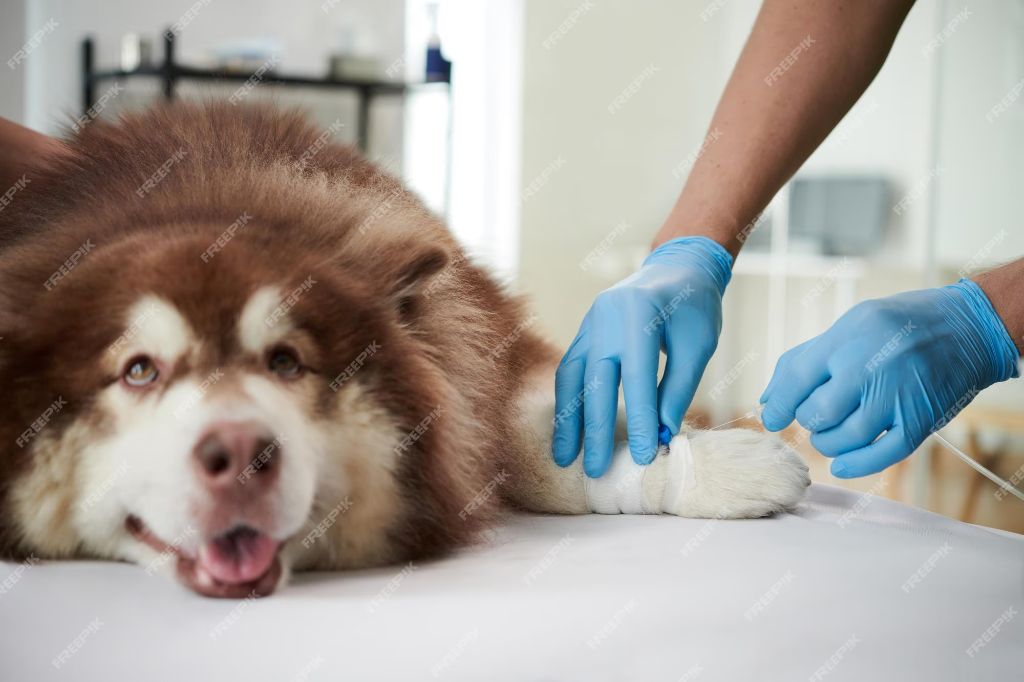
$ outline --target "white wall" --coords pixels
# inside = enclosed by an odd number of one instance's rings
[[[199,8],[179,36],[177,60],[194,65],[208,61],[213,50],[225,43],[254,38],[276,40],[284,48],[279,70],[295,73],[326,74],[328,53],[341,44],[345,26],[358,22],[362,36],[356,44],[360,50],[377,54],[385,66],[402,57],[404,42],[404,0],[342,0],[323,11],[324,0],[313,0],[300,3],[265,0],[156,0],[29,0],[29,26],[42,26],[52,17],[60,24],[33,55],[29,65],[33,86],[29,103],[29,125],[45,132],[55,132],[68,115],[80,113],[80,40],[89,33],[98,40],[97,65],[108,68],[117,65],[121,37],[127,33],[140,33],[152,39],[156,59],[162,59],[162,32],[198,4]]]
[[[546,49],[544,43],[582,4],[577,0],[526,0],[522,184],[526,188],[556,162],[544,185],[522,205],[520,288],[532,296],[544,327],[559,344],[568,345],[594,295],[633,270],[677,195],[683,180],[672,177],[672,168],[701,143],[715,105],[761,4],[734,0],[722,4],[696,0],[684,2],[596,2]],[[979,130],[986,112],[1020,77],[1020,0],[1004,4],[992,0],[969,5],[976,14],[953,32],[937,50],[925,48],[963,6],[953,3],[921,2],[912,10],[881,73],[859,103],[800,171],[807,174],[883,174],[894,183],[894,204],[919,187],[941,192],[939,257],[966,260],[963,239],[980,240],[996,230],[974,224],[1019,225],[1018,213],[1008,205],[990,202],[980,211],[982,189],[999,190],[1008,202],[1022,175],[1021,138]],[[720,349],[703,382],[697,401],[724,415],[753,404],[768,379],[780,351],[823,331],[854,301],[926,286],[929,218],[928,192],[895,213],[879,253],[862,264],[863,275],[845,287],[823,272],[787,280],[784,337],[779,345],[766,338],[769,310],[767,277],[740,266],[726,298],[725,321]],[[951,120],[980,108],[982,120],[943,135],[940,158],[933,147],[937,60],[957,62],[948,78],[961,83],[959,92],[945,94],[941,104]],[[708,389],[751,351],[759,355],[714,405],[707,397]],[[608,114],[607,105],[652,63],[656,70],[616,114]],[[582,270],[580,261],[607,238],[611,244],[598,266]],[[824,283],[825,292],[807,306],[801,304],[805,294]],[[963,191],[949,188],[962,177],[971,179]],[[967,230],[947,228],[951,221],[974,226]],[[937,162],[943,165],[943,173],[929,182]],[[1024,98],[1013,115],[1024,116]],[[1009,126],[1014,119],[1007,115],[998,125]],[[1008,229],[1024,241],[1024,230]],[[990,166],[1000,177],[991,181]]]
[[[25,0],[5,0],[0,7],[0,45],[2,49],[0,60],[3,64],[0,68],[0,116],[23,124],[26,119],[25,101],[26,77],[26,63],[15,64],[13,69],[8,66],[7,61],[15,58],[16,54],[31,36],[26,35],[27,25],[27,10]]]
[[[568,344],[594,295],[634,268],[679,191],[680,183],[672,171],[700,143],[722,84],[722,59],[718,53],[724,25],[699,19],[703,3],[648,0],[592,3],[562,35],[556,33],[579,7],[587,8],[581,0],[526,0],[522,125],[522,186],[529,195],[522,204],[519,288],[531,295],[543,325],[559,343]],[[581,269],[580,262],[607,237],[612,245],[597,267]],[[617,95],[641,78],[637,93],[611,114],[608,109]],[[653,66],[648,78],[642,74]]]

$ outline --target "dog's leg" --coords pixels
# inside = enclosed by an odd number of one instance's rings
[[[618,420],[617,446],[610,471],[599,479],[587,479],[582,470],[582,455],[566,469],[554,464],[549,447],[553,428],[553,386],[550,373],[544,370],[533,375],[519,398],[519,440],[510,450],[504,466],[510,475],[506,489],[509,501],[528,510],[552,513],[664,513],[697,518],[741,518],[758,517],[793,508],[800,500],[809,484],[808,469],[799,456],[776,435],[743,429],[705,431],[685,430],[647,466],[636,465],[631,459],[622,430],[625,420],[621,413]]]

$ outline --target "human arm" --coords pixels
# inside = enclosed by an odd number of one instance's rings
[[[767,429],[777,432],[795,419],[812,433],[810,442],[820,453],[833,458],[832,473],[847,479],[878,472],[910,455],[929,435],[946,424],[989,385],[1018,376],[1018,364],[1024,341],[1024,310],[1018,293],[1024,284],[1024,259],[974,278],[943,287],[903,293],[858,304],[822,334],[790,350],[779,359],[773,377],[761,399],[765,406],[761,416]]]
[[[659,430],[677,433],[707,364],[717,346],[721,323],[721,299],[742,241],[738,236],[862,94],[881,66],[913,1],[909,0],[766,0],[710,125],[721,134],[700,153],[679,198],[653,243],[656,248],[639,272],[596,297],[556,374],[556,411],[560,416],[552,439],[555,462],[568,467],[583,445],[585,473],[598,477],[608,469],[613,451],[619,383],[623,385],[631,456],[639,463],[649,463],[656,453]],[[780,78],[771,75],[809,35],[813,41]],[[660,350],[667,354],[666,370],[660,385],[656,382]]]
[[[914,0],[765,0],[749,37],[714,114],[703,153],[697,158],[679,197],[653,242],[654,248],[673,238],[700,235],[713,239],[736,257],[743,243],[741,235],[785,183],[793,175],[857,101],[879,71]]]

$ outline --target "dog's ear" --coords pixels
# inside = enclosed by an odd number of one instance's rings
[[[414,321],[418,315],[424,295],[433,280],[449,265],[450,257],[447,251],[438,246],[430,246],[425,248],[421,248],[411,253],[407,252],[395,263],[391,275],[394,283],[391,295],[402,319],[408,322]]]

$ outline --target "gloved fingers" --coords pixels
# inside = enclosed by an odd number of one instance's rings
[[[829,379],[826,355],[821,346],[810,343],[796,347],[781,358],[776,367],[772,382],[769,386],[771,390],[765,402],[761,417],[764,427],[770,431],[780,431],[793,421],[797,407],[812,394],[814,390]]]
[[[639,330],[634,331],[640,335],[621,359],[621,368],[629,446],[632,458],[638,464],[644,465],[650,463],[656,455],[658,443],[657,376],[660,351],[660,342],[657,336],[643,333]]]
[[[593,386],[593,390],[587,389],[584,395],[584,472],[593,479],[599,477],[605,473],[610,465],[613,452],[620,374],[620,368],[617,359],[600,358],[588,359],[585,377],[585,382],[588,387]]]
[[[831,466],[832,474],[838,478],[852,478],[864,476],[879,472],[909,456],[914,450],[906,439],[904,430],[901,425],[896,425],[880,438],[866,447],[844,454],[834,460]]]
[[[658,389],[660,422],[668,427],[673,436],[678,433],[684,417],[690,405],[704,371],[710,359],[711,354],[702,348],[698,348],[684,338],[675,343],[669,343],[666,348],[667,356],[665,371]]]
[[[862,406],[857,409],[839,425],[829,429],[813,433],[809,441],[818,452],[828,457],[837,457],[869,446],[885,431],[892,425],[892,417]]]
[[[832,375],[829,380],[815,389],[807,399],[802,402],[795,412],[795,417],[799,424],[809,431],[818,432],[830,429],[840,424],[861,405],[861,390],[856,381],[845,380]]]
[[[572,463],[578,455],[582,440],[585,362],[585,357],[570,358],[576,343],[573,344],[557,369],[555,379],[555,410],[553,422],[552,454],[557,465],[565,467]]]
[[[772,376],[767,386],[760,397],[759,402],[765,404],[771,396],[774,389],[779,383],[793,361],[804,353],[811,343],[815,341],[817,336],[798,345],[783,353],[777,362]]]

